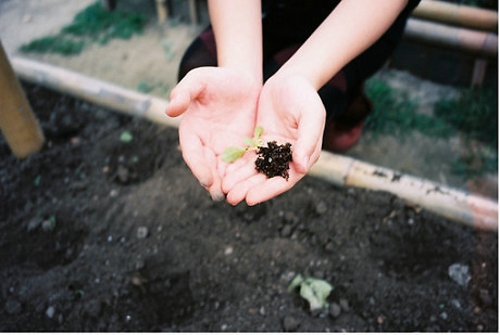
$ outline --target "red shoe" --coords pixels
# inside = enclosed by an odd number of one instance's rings
[[[348,150],[354,146],[359,140],[361,137],[365,118],[372,112],[373,108],[372,103],[363,92],[363,90],[360,86],[359,93],[350,103],[348,107],[341,117],[329,118],[326,122],[323,138],[323,149],[334,152],[343,152]]]
[[[336,127],[335,121],[329,121],[326,126],[323,138],[323,149],[334,152],[343,152],[348,150],[354,146],[358,142],[361,137],[364,124],[364,120],[357,125],[349,129],[335,129]]]

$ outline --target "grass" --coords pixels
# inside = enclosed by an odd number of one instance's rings
[[[34,40],[21,46],[20,51],[27,53],[33,52],[44,53],[57,53],[67,56],[79,54],[88,45],[92,43],[106,44],[110,40],[115,38],[124,39],[129,39],[135,34],[142,33],[147,18],[141,14],[118,11],[107,12],[99,2],[95,2],[76,15],[72,23],[62,29],[59,34],[45,37]]]
[[[366,119],[365,128],[372,136],[388,135],[395,136],[403,141],[413,131],[417,131],[429,137],[447,139],[451,137],[461,135],[464,139],[464,145],[469,148],[468,153],[454,163],[453,172],[471,177],[484,173],[494,172],[498,171],[498,101],[495,93],[492,89],[472,88],[462,90],[458,100],[441,100],[436,103],[433,116],[424,115],[416,112],[417,103],[410,100],[406,94],[393,89],[384,82],[376,79],[372,79],[367,82],[366,89],[367,94],[374,104],[374,112]]]

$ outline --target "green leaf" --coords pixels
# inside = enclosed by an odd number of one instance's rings
[[[230,163],[235,161],[238,159],[245,153],[246,149],[241,147],[227,147],[223,152],[221,157],[224,162]]]
[[[130,143],[133,139],[133,135],[128,131],[123,131],[120,137],[120,141],[124,143]]]
[[[295,277],[287,289],[292,292],[295,288],[300,287],[300,296],[309,302],[311,311],[329,306],[326,300],[329,295],[333,289],[333,286],[324,280],[318,279],[311,277],[305,278],[300,274]]]
[[[262,126],[257,126],[254,130],[254,140],[258,142],[259,141],[261,136],[262,136],[263,130],[264,130]]]
[[[257,147],[258,145],[254,139],[250,139],[249,137],[245,136],[244,140],[246,144],[253,148],[253,147]]]

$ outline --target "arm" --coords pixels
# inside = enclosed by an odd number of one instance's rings
[[[224,179],[222,187],[227,194],[227,201],[235,205],[244,199],[251,205],[270,199],[288,190],[303,177],[320,156],[326,113],[317,91],[343,67],[375,42],[391,25],[406,5],[407,0],[388,0],[384,1],[362,0],[343,0],[301,47],[264,85],[260,94],[257,124],[264,127],[264,139],[276,140],[280,143],[288,142],[292,143],[293,161],[290,165],[290,177],[288,181],[279,177],[268,179],[247,167],[243,167],[230,174]]]
[[[262,83],[262,35],[261,12],[261,0],[240,0],[236,1],[218,0],[209,0],[209,12],[217,45],[217,49],[218,67],[230,68],[246,72],[256,79],[258,83]]]
[[[307,78],[313,87],[318,90],[344,66],[374,43],[391,25],[407,4],[407,0],[386,0],[382,1],[364,0],[343,0],[292,57],[288,62],[284,64],[275,76],[286,75],[299,75]]]
[[[221,200],[225,197],[221,187],[222,179],[226,173],[227,164],[220,159],[220,155],[228,145],[243,145],[243,135],[252,135],[255,123],[258,99],[262,85],[262,64],[261,9],[259,0],[241,0],[235,1],[209,0],[210,13],[217,44],[218,67],[201,67],[190,71],[172,91],[170,95],[171,101],[165,113],[173,117],[184,114],[179,127],[179,139],[184,159],[196,178],[210,193],[213,199]]]

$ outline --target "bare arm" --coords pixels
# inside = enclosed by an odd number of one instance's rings
[[[216,40],[217,48],[218,66],[244,71],[253,77],[260,83],[262,83],[262,34],[261,11],[261,0],[240,0],[236,1],[218,0],[209,0],[209,9],[212,25]]]
[[[299,75],[305,77],[317,91],[320,88],[340,70],[345,65],[370,46],[387,30],[407,4],[407,0],[386,0],[382,1],[364,0],[343,0],[316,30],[287,63],[286,62],[276,75]]]

